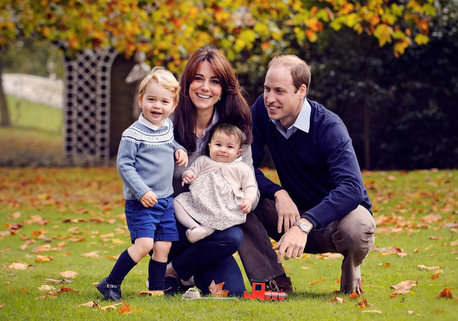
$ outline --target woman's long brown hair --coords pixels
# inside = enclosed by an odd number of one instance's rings
[[[199,49],[192,55],[188,61],[181,77],[180,84],[181,88],[179,98],[179,103],[174,112],[174,129],[175,139],[191,153],[196,150],[196,137],[194,132],[197,121],[197,110],[190,98],[189,93],[189,87],[195,76],[200,63],[204,61],[209,62],[218,78],[221,80],[222,92],[221,100],[214,105],[219,117],[218,123],[230,123],[240,128],[246,137],[244,143],[250,144],[252,140],[251,123],[252,122],[250,109],[246,100],[243,96],[242,89],[237,79],[230,63],[224,55],[219,52],[216,48],[206,46]]]

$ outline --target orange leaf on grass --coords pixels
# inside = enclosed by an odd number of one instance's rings
[[[49,295],[49,294],[44,296],[38,297],[37,296],[36,300],[41,299],[57,299],[57,296],[55,295]]]
[[[11,265],[3,265],[6,270],[25,270],[28,268],[32,268],[33,266],[34,265],[30,265],[24,262],[18,261],[13,261]]]
[[[116,303],[112,305],[104,306],[100,306],[100,309],[104,311],[109,310],[113,310],[118,308],[116,307],[123,304],[119,302],[120,303]]]
[[[212,280],[212,281],[209,287],[208,287],[212,297],[227,297],[228,295],[229,290],[223,290],[223,287],[225,283],[223,282],[216,284],[214,280]]]
[[[94,251],[90,252],[81,254],[81,256],[85,257],[94,258],[99,258],[98,252],[100,251]]]
[[[418,282],[419,281],[415,281],[409,280],[408,281],[404,281],[398,284],[391,286],[390,288],[395,290],[391,295],[390,297],[392,298],[398,296],[396,295],[405,294],[411,293],[410,292],[413,287],[417,286]]]
[[[362,295],[355,292],[357,291],[353,291],[351,295],[349,297],[350,300],[356,299],[357,298],[361,296]]]
[[[78,305],[77,307],[99,307],[101,306],[97,303],[93,301],[89,301],[89,302]]]
[[[433,266],[429,267],[424,265],[418,265],[416,266],[422,270],[439,270],[440,268],[440,266]]]
[[[364,297],[359,303],[358,301],[358,306],[361,308],[370,307],[371,305],[371,303],[370,305]]]
[[[75,293],[73,294],[78,294],[79,292],[74,290],[70,288],[67,288],[62,286],[60,290],[52,293],[50,294],[61,294],[66,292]]]
[[[40,285],[42,286],[38,287],[38,290],[43,291],[50,291],[55,290],[55,288],[51,286],[47,285]]]
[[[130,314],[134,312],[131,309],[130,305],[126,305],[124,301],[122,301],[122,306],[119,310],[118,313],[121,314]]]
[[[72,283],[72,281],[67,279],[59,280],[48,278],[44,280],[46,281],[44,282],[50,282],[55,284],[66,283]]]
[[[144,295],[153,296],[164,296],[164,291],[160,290],[153,291],[151,290],[143,290],[145,291],[141,291],[137,294],[144,296]]]
[[[328,302],[336,302],[340,304],[344,303],[345,301],[346,303],[346,300],[342,298],[340,298],[336,296],[328,300]]]
[[[79,274],[73,271],[65,271],[60,273],[59,273],[62,277],[67,278],[77,278],[75,277]]]
[[[444,288],[440,293],[438,296],[438,298],[452,299],[453,298],[453,294],[451,292],[449,288]]]
[[[37,253],[46,252],[51,250],[51,244],[44,244],[42,245],[41,245],[37,247],[32,250],[32,253]]]
[[[327,280],[327,278],[324,278],[324,279],[313,281],[308,283],[309,286],[313,285],[318,284]]]
[[[443,273],[443,271],[441,270],[435,273],[436,274],[431,275],[431,279],[434,280],[434,279],[438,279],[441,273]]]
[[[368,313],[377,314],[381,314],[383,313],[379,310],[365,310],[361,312],[364,313]]]
[[[30,244],[35,243],[35,240],[26,240],[24,244],[18,249],[23,250],[27,249],[27,248]]]
[[[37,255],[37,258],[36,256],[35,262],[40,263],[44,262],[48,262],[53,260],[55,259],[51,256],[47,256]]]

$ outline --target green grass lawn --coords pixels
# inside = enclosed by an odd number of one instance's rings
[[[454,296],[458,295],[458,171],[364,172],[363,177],[373,204],[378,227],[375,249],[369,253],[362,267],[364,295],[352,300],[349,295],[338,294],[341,258],[308,255],[285,262],[286,271],[293,281],[295,291],[284,303],[210,299],[186,301],[179,295],[171,297],[147,297],[138,295],[139,291],[146,290],[147,260],[143,259],[126,278],[122,290],[128,318],[119,306],[113,310],[77,306],[92,301],[106,307],[113,303],[102,300],[94,285],[108,274],[115,261],[114,257],[129,246],[129,235],[125,225],[121,182],[114,168],[71,169],[41,168],[0,169],[0,260],[3,267],[0,274],[0,320],[122,320],[254,320],[456,320],[458,316],[458,298],[437,298],[446,287]],[[409,293],[391,297],[394,290],[389,287],[405,280],[411,280],[419,282]],[[57,284],[49,283],[46,279],[64,280],[60,273],[73,270],[77,274],[71,283]],[[42,285],[49,285],[59,290],[63,286],[78,293],[68,291],[52,296],[39,289]],[[328,301],[337,296],[346,300],[341,304]],[[14,262],[25,262],[24,270],[13,269],[20,264]],[[364,298],[370,306],[359,307]],[[275,173],[269,170],[268,175],[274,177]],[[430,269],[420,269],[421,264]]]
[[[9,95],[8,94],[7,98],[10,117],[13,127],[17,127],[40,130],[50,133],[62,135],[64,130],[63,123],[63,114],[61,109],[56,108],[41,104],[35,103]]]
[[[44,105],[34,103],[11,96],[7,96],[8,104],[12,126],[7,128],[0,126],[0,166],[40,166],[59,165],[63,163],[64,138],[63,135],[63,117],[62,110]]]

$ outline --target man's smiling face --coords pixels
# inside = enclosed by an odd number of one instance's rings
[[[283,127],[288,128],[294,123],[301,109],[306,92],[306,86],[302,85],[298,90],[295,88],[290,70],[281,64],[277,64],[270,67],[266,75],[264,87],[264,102],[270,119],[279,120],[283,126]]]

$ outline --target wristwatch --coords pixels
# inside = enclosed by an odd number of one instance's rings
[[[304,233],[309,234],[310,230],[311,232],[312,227],[311,225],[305,222],[297,221],[292,225],[297,226],[304,232]]]

